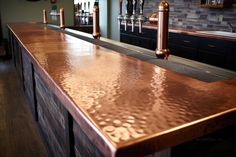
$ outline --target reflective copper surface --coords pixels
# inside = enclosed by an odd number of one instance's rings
[[[136,153],[142,150],[143,152],[163,149],[182,142],[205,134],[214,130],[214,123],[218,122],[216,127],[222,128],[228,125],[228,121],[224,121],[225,114],[235,116],[236,106],[236,78],[228,81],[209,84],[163,69],[157,66],[118,53],[113,51],[47,28],[41,25],[33,24],[9,24],[10,28],[20,40],[35,60],[40,68],[50,77],[61,90],[73,103],[66,104],[69,109],[71,105],[75,110],[72,115],[78,123],[87,123],[92,126],[97,137],[103,140],[106,145],[98,146],[104,151],[106,155],[113,156],[115,154]],[[77,114],[82,116],[85,119],[78,119]],[[218,116],[224,120],[217,120]]]

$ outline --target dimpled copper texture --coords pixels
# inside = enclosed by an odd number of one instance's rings
[[[174,130],[193,125],[198,121],[217,114],[231,109],[235,109],[236,104],[235,95],[236,91],[234,86],[228,85],[223,82],[220,84],[210,84],[198,81],[172,72],[159,67],[118,53],[67,35],[51,30],[46,30],[39,26],[32,25],[32,29],[28,31],[20,29],[21,24],[10,25],[10,26],[28,50],[42,67],[62,90],[67,95],[75,102],[77,108],[83,112],[86,117],[117,149],[127,147],[133,144],[141,143],[151,139],[158,140],[158,137]],[[39,34],[35,33],[35,38],[28,35],[37,28]],[[235,80],[230,82],[236,84]],[[163,145],[167,141],[162,141]]]

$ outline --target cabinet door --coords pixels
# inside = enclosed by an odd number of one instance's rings
[[[201,63],[202,62],[213,65],[221,67],[226,67],[227,48],[228,46],[227,41],[217,39],[205,38],[199,38],[199,50],[198,59]]]
[[[120,35],[120,41],[125,43],[141,47],[146,48],[151,50],[155,50],[156,48],[156,40],[157,32],[156,30],[146,29],[144,28],[142,33],[138,33],[138,27],[135,27],[134,33],[130,31],[131,27],[129,27],[128,26],[127,31],[124,31],[122,28]]]
[[[122,33],[120,35],[120,41],[124,43],[131,44],[130,38],[128,34]]]
[[[229,46],[227,52],[228,50],[227,62],[226,60],[227,64],[227,68],[232,70],[236,71],[236,42],[232,42],[234,41],[230,42],[229,41]]]
[[[197,57],[197,56],[198,38],[193,36],[180,34],[174,33],[169,33],[169,41],[168,41],[170,52],[171,54],[179,56],[186,58],[195,60]]]

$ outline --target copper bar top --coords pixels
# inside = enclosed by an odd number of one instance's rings
[[[236,122],[236,78],[229,80],[211,83],[202,82],[167,70],[131,57],[116,52],[51,29],[44,25],[31,23],[15,23],[7,25],[28,52],[36,69],[38,69],[45,80],[49,80],[50,86],[57,95],[61,95],[61,101],[70,103],[64,104],[75,120],[79,123],[86,134],[106,156],[138,156],[143,155],[164,149],[206,134],[215,130],[223,128]]]

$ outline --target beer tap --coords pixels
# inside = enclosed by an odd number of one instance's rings
[[[140,12],[138,18],[137,18],[139,26],[139,33],[142,33],[142,25],[145,19],[145,16],[144,18],[143,14],[144,0],[140,0]]]
[[[133,8],[132,16],[130,18],[132,26],[132,32],[134,32],[134,26],[137,18],[136,14],[136,10],[137,0],[133,0],[132,2]]]
[[[129,14],[128,13],[128,0],[126,0],[126,9],[124,18],[125,28],[124,28],[126,32],[127,30],[127,23],[129,22],[130,18]]]
[[[119,0],[119,14],[117,18],[118,20],[118,30],[120,30],[120,26],[122,21],[124,18],[122,14],[122,6],[123,0]]]

